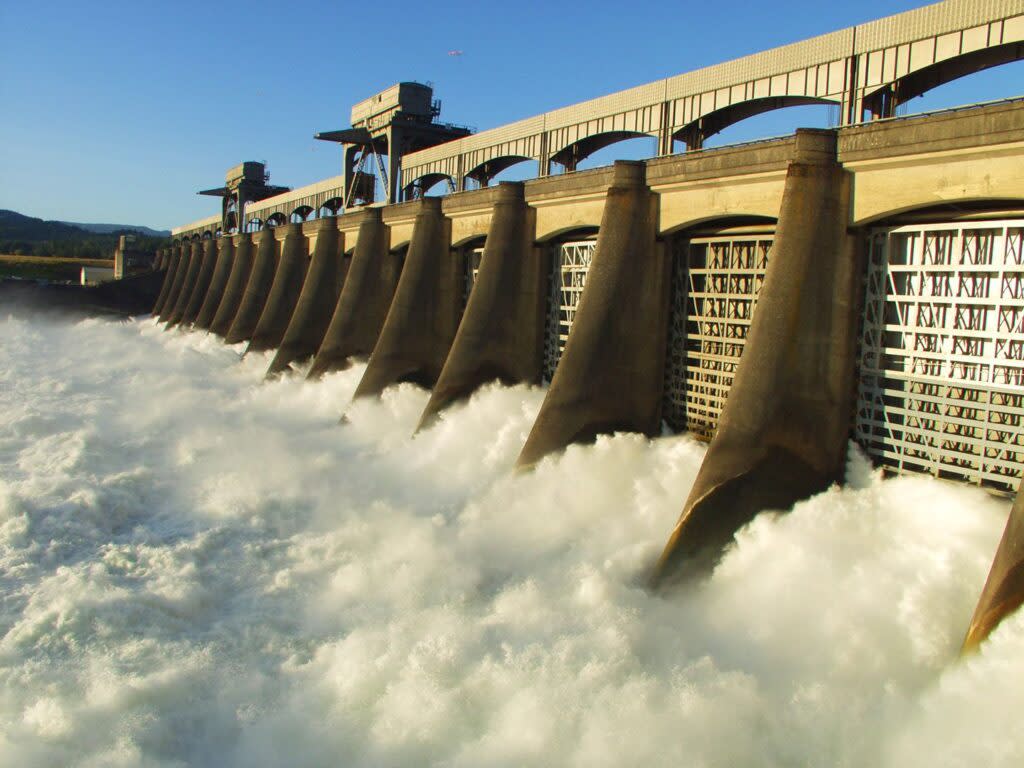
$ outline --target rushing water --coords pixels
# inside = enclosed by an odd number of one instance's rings
[[[739,534],[737,544],[707,582],[655,597],[643,585],[695,476],[705,448],[685,436],[654,440],[626,434],[571,449],[524,475],[510,472],[544,394],[532,388],[487,388],[426,433],[409,437],[428,395],[404,384],[374,402],[349,403],[360,367],[311,384],[296,376],[264,384],[267,356],[246,356],[205,334],[164,331],[152,321],[53,321],[17,314],[0,320],[0,763],[15,766],[627,766],[1019,766],[1024,764],[1024,615],[1006,620],[977,656],[957,664],[956,654],[1010,506],[979,491],[923,478],[882,479],[852,450],[845,489],[834,488],[782,515],[764,514]]]

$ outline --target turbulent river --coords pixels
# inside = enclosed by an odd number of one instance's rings
[[[247,356],[207,334],[163,330],[152,321],[56,320],[3,312],[0,329],[0,765],[19,766],[1024,766],[1024,611],[1006,620],[976,656],[957,664],[956,655],[1009,511],[1007,501],[927,478],[882,479],[856,450],[850,452],[846,482],[782,514],[765,513],[740,532],[735,545],[707,581],[658,596],[643,586],[693,482],[705,447],[683,435],[652,440],[624,434],[573,448],[524,475],[510,472],[543,397],[540,388],[489,386],[425,433],[409,437],[428,396],[409,384],[390,389],[380,401],[349,403],[362,367],[309,383],[299,376],[263,383],[268,356]]]

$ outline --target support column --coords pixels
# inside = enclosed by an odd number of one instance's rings
[[[280,246],[280,255],[270,291],[249,345],[247,352],[258,352],[277,348],[281,343],[302,289],[308,264],[308,243],[303,233],[301,224],[293,223],[286,225],[284,238]]]
[[[354,397],[377,396],[388,386],[403,381],[410,381],[430,389],[439,377],[456,331],[462,309],[461,288],[463,276],[450,247],[450,222],[442,215],[440,198],[423,198],[416,218],[405,264],[382,330]]]
[[[160,293],[151,313],[155,317],[159,317],[171,288],[174,282],[177,269],[180,259],[180,248],[176,246],[169,250],[164,281]]]
[[[428,426],[444,408],[457,401],[468,397],[483,384],[496,380],[508,385],[524,382],[539,383],[541,377],[549,267],[548,249],[534,246],[534,212],[525,204],[523,183],[503,183],[498,186],[492,218],[476,280],[450,352],[420,421],[419,429]]]
[[[217,240],[218,252],[214,269],[205,298],[194,323],[195,328],[205,330],[210,330],[217,310],[221,302],[232,269],[233,255],[233,245],[230,235],[223,235]]]
[[[330,324],[308,375],[309,379],[316,379],[329,372],[346,369],[350,364],[350,358],[369,355],[373,351],[392,300],[402,266],[401,255],[389,252],[389,232],[382,220],[379,207],[364,210],[353,257]]]
[[[180,323],[183,317],[193,290],[197,282],[203,259],[203,252],[202,241],[193,241],[191,245],[191,253],[188,267],[181,290],[167,324],[168,329]]]
[[[215,239],[212,238],[203,242],[203,253],[198,276],[181,321],[183,326],[191,326],[198,315],[209,288],[217,259],[217,245]]]
[[[254,258],[252,239],[249,234],[242,233],[233,236],[233,259],[230,272],[221,301],[216,310],[210,331],[221,337],[226,337],[231,328],[241,302],[250,276]]]
[[[268,370],[268,376],[277,375],[288,369],[291,363],[308,359],[314,355],[322,342],[338,300],[345,275],[344,252],[344,238],[338,231],[336,217],[332,216],[316,221],[316,238],[312,257],[297,305],[279,348]]]
[[[263,310],[272,285],[277,265],[277,241],[272,228],[266,228],[254,234],[254,243],[256,247],[256,253],[249,278],[236,315],[225,340],[229,344],[239,343],[251,339]]]
[[[186,242],[179,246],[179,257],[173,283],[160,313],[159,320],[164,323],[169,320],[180,295],[191,260],[191,244]]]
[[[517,463],[520,467],[533,465],[549,453],[561,450],[571,443],[590,441],[603,432],[630,431],[654,435],[659,433],[668,322],[670,271],[664,247],[656,242],[656,200],[645,184],[643,163],[616,162],[614,180],[608,191],[595,251],[569,338],[540,411]]]
[[[785,509],[842,479],[855,392],[854,366],[861,272],[853,239],[847,233],[850,187],[848,175],[835,160],[835,132],[799,130],[796,135],[796,152],[788,170],[775,239],[745,347],[715,435],[678,522],[657,565],[653,583],[698,573],[713,565],[739,529],[764,509]]]
[[[1001,620],[1018,609],[1024,602],[1024,482],[1019,489],[991,568],[962,647],[961,654],[976,650]]]

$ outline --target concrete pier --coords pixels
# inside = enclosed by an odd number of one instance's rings
[[[450,248],[450,229],[437,198],[424,198],[416,218],[404,267],[384,324],[363,377],[355,393],[355,397],[379,395],[387,386],[408,380],[430,389],[439,376],[452,343],[462,311],[462,272]]]
[[[314,356],[324,338],[345,279],[346,269],[344,250],[344,238],[338,231],[335,216],[316,221],[315,241],[308,271],[296,307],[277,352],[268,370],[268,376],[276,375],[288,369],[291,363],[304,361]]]
[[[481,385],[496,380],[508,385],[524,382],[540,382],[549,261],[546,249],[533,245],[534,213],[525,203],[522,183],[502,183],[499,188],[479,270],[453,344],[421,419],[419,429],[429,425],[441,410],[454,402],[468,397]]]
[[[347,368],[350,358],[368,356],[372,353],[390,306],[402,267],[401,255],[389,252],[389,235],[379,209],[370,209],[358,214],[364,217],[360,223],[355,251],[330,324],[308,375],[312,379],[318,378],[326,373]]]
[[[784,510],[841,479],[853,410],[855,341],[859,307],[860,271],[852,237],[847,234],[850,194],[848,174],[836,163],[835,136],[829,132],[798,131],[794,161],[789,165],[776,234],[765,279],[739,366],[715,435],[681,515],[655,570],[654,583],[701,572],[715,563],[738,529],[764,509]]]
[[[294,223],[286,226],[284,239],[280,242],[280,254],[270,291],[246,352],[258,352],[277,348],[283,338],[299,297],[306,274],[308,262],[307,242],[302,231],[302,225]]]
[[[233,244],[230,236],[219,238],[217,256],[215,265],[204,300],[194,323],[194,327],[209,331],[224,293],[232,267],[233,257]]]
[[[618,162],[615,167],[615,179],[607,194],[598,240],[572,330],[538,417],[517,462],[526,467],[574,442],[586,442],[603,433],[630,431],[653,435],[659,432],[667,329],[669,273],[665,249],[655,241],[656,223],[655,201],[645,184],[643,163]]]
[[[203,242],[203,253],[197,278],[184,313],[183,314],[181,324],[185,326],[191,326],[198,315],[207,293],[217,260],[218,254],[217,242],[211,239]]]
[[[185,242],[180,247],[180,255],[175,272],[173,283],[162,308],[159,318],[161,322],[167,322],[172,314],[182,289],[191,259],[191,242]]]
[[[158,298],[153,307],[152,315],[157,318],[161,313],[169,295],[176,276],[177,268],[181,260],[181,250],[180,246],[174,246],[170,251],[169,255],[166,260],[167,262],[163,284]]]
[[[191,245],[189,264],[176,301],[167,323],[168,328],[174,327],[181,322],[195,286],[202,266],[203,256],[203,241],[193,241]]]
[[[238,309],[226,338],[228,345],[250,340],[256,328],[270,292],[277,266],[277,241],[273,229],[264,229],[253,236],[256,252],[249,278]]]
[[[974,651],[1005,617],[1018,610],[1024,601],[1024,482],[1018,492],[992,565],[963,644],[962,653]]]
[[[220,304],[217,308],[210,330],[218,336],[226,337],[230,330],[241,303],[251,272],[254,260],[254,250],[250,234],[238,234],[233,237],[233,262]]]

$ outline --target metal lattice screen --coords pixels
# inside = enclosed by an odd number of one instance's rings
[[[597,241],[587,240],[562,243],[555,246],[549,296],[544,349],[544,377],[548,382],[552,379],[575,319],[576,309],[583,291]]]
[[[869,236],[869,258],[861,348],[856,437],[876,461],[894,472],[918,472],[978,484],[999,492],[1015,493],[1024,465],[1024,220],[909,226],[873,231]]]
[[[464,253],[464,275],[463,306],[465,307],[468,302],[469,296],[476,281],[482,259],[483,251],[482,247],[467,249]]]
[[[678,431],[686,430],[701,438],[710,439],[714,434],[744,346],[757,297],[763,283],[772,241],[771,235],[698,238],[678,241],[673,260],[672,295],[663,416],[670,427]]]

